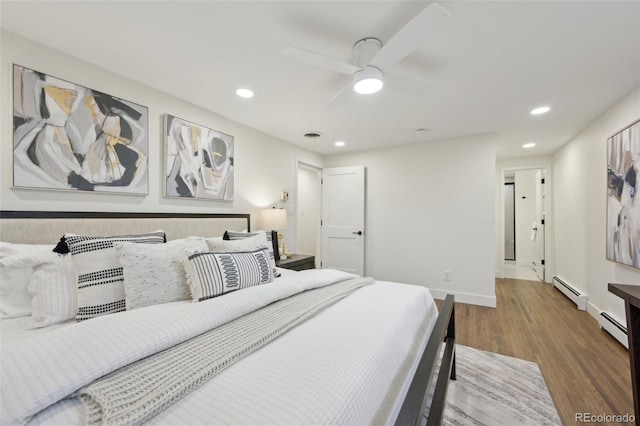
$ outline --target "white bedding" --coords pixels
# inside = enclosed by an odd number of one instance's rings
[[[364,424],[393,422],[398,411],[421,352],[437,315],[436,306],[426,288],[386,282],[378,282],[359,290],[261,349],[246,357],[152,419],[149,424]],[[1,406],[2,424],[84,424],[82,407],[76,399],[63,399],[82,386],[124,365],[181,342],[288,295],[351,277],[346,273],[330,270],[310,270],[285,275],[273,283],[245,289],[199,303],[175,302],[101,317],[76,324],[47,329],[27,339],[15,339],[9,346],[2,335]]]

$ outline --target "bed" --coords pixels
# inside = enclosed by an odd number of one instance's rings
[[[143,424],[441,424],[448,379],[455,379],[454,297],[447,296],[439,312],[427,289],[417,286],[369,279],[329,269],[294,272],[275,268],[269,259],[269,243],[247,248],[250,240],[266,237],[250,232],[250,216],[245,214],[205,214],[30,212],[3,211],[0,217],[0,266],[10,271],[28,269],[32,313],[16,312],[0,321],[1,367],[1,421],[2,425]],[[112,251],[118,253],[120,279],[111,279],[127,297],[120,303],[107,303],[114,297],[91,279],[104,278],[104,265],[98,274],[91,270],[106,261]],[[54,271],[66,279],[65,314],[61,315],[61,296],[51,295],[53,286],[48,284]],[[43,249],[47,267],[18,263]],[[1,297],[9,301],[14,278],[4,279]],[[231,232],[247,233],[247,238],[235,243],[220,237]],[[94,236],[116,238],[108,247]],[[185,284],[175,285],[178,264]],[[63,256],[49,252],[55,245],[58,252],[69,252]],[[88,253],[88,246],[99,247],[98,253]],[[247,284],[251,275],[259,285]],[[20,251],[8,255],[7,247]],[[225,277],[212,276],[225,270]],[[73,273],[73,288],[68,288]]]

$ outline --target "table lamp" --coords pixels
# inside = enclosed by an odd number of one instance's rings
[[[261,213],[262,227],[266,230],[280,231],[287,228],[287,211],[284,209],[278,209],[274,207],[270,209],[263,209]],[[279,251],[282,259],[286,259],[285,252],[285,246],[282,240],[283,236],[279,231],[277,235]]]

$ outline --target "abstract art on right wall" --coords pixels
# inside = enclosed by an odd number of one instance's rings
[[[637,194],[640,190],[640,119],[633,123],[608,138],[607,143],[607,214],[606,253],[607,259],[640,269],[640,194]]]

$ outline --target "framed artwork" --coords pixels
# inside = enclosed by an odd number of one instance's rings
[[[13,188],[48,189],[146,195],[148,190],[148,111],[146,107],[27,68],[13,64]]]
[[[607,141],[607,212],[606,255],[607,259],[640,269],[640,194],[637,194],[640,190],[640,119],[611,136]]]
[[[234,198],[234,137],[166,113],[165,118],[166,159],[165,176],[165,196],[172,197],[230,201]]]

